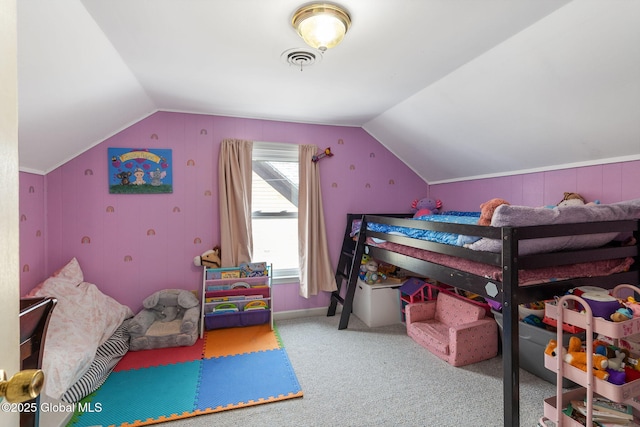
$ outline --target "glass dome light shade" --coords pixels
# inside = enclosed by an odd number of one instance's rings
[[[298,33],[309,46],[322,51],[334,47],[341,42],[349,28],[351,21],[349,15],[343,10],[337,6],[329,4],[314,4],[300,8],[294,15],[291,23]]]

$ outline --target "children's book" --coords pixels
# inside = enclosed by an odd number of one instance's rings
[[[633,420],[633,413],[632,406],[624,403],[620,403],[612,401],[608,398],[593,396],[593,406],[594,410],[598,410],[604,412],[612,413],[618,416],[629,420]]]
[[[615,414],[611,412],[606,412],[599,410],[594,407],[592,413],[592,420],[596,423],[613,423],[624,426],[629,425],[631,419],[627,418],[625,414]],[[587,416],[587,410],[584,401],[572,400],[571,404],[576,411],[585,416]]]

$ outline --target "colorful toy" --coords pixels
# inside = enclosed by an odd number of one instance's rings
[[[481,211],[481,215],[478,222],[478,225],[483,225],[487,226],[491,224],[491,220],[494,212],[497,207],[504,204],[509,205],[511,204],[503,199],[495,198],[481,204],[480,207]]]
[[[360,269],[359,278],[366,283],[371,285],[372,284],[378,283],[386,279],[386,275],[383,274],[378,271],[378,264],[374,259],[369,259],[366,263],[361,265]]]
[[[441,212],[442,204],[441,200],[435,200],[428,198],[424,198],[419,200],[417,199],[413,200],[411,206],[411,210],[414,214],[414,218],[422,216],[434,214],[438,214]]]
[[[195,257],[193,261],[195,266],[205,266],[211,268],[221,268],[220,251],[220,247],[216,246],[212,250],[208,250],[201,255]]]
[[[325,157],[332,157],[333,155],[329,146],[324,151],[318,154],[312,156],[312,162],[316,163],[321,159]]]

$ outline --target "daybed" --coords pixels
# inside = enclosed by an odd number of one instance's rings
[[[133,316],[131,309],[103,293],[93,284],[84,281],[83,273],[77,260],[73,258],[70,262],[30,292],[26,297],[51,297],[56,299],[57,303],[49,322],[42,363],[45,379],[44,393],[53,398],[70,403],[76,402],[97,389],[106,379],[118,361],[125,355],[129,348],[129,339],[126,322]]]
[[[547,299],[578,286],[595,285],[609,289],[621,283],[639,284],[638,254],[640,199],[615,204],[588,206],[571,206],[550,209],[503,205],[497,208],[492,218],[491,227],[463,224],[450,224],[427,219],[423,221],[392,216],[353,214],[346,215],[348,227],[355,220],[361,220],[353,250],[353,259],[359,261],[366,248],[371,257],[501,303],[503,308],[503,328],[504,426],[519,426],[519,365],[518,304]],[[467,247],[425,240],[398,234],[397,230],[386,232],[371,230],[373,223],[405,228],[413,231],[445,234],[445,240],[460,242],[471,240],[459,237],[474,236],[482,238]],[[355,290],[349,279],[345,297],[340,297],[340,289],[333,293],[328,315],[334,315],[337,302],[343,303],[340,328],[347,327]],[[634,245],[624,245],[611,240],[631,236],[635,237]]]

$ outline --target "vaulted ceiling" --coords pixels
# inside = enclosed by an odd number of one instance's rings
[[[306,47],[289,23],[293,13],[303,2],[291,0],[268,1],[262,0],[36,0],[18,2],[19,143],[21,170],[45,174],[108,137],[156,111],[176,111],[285,121],[362,127],[430,183],[537,170],[640,158],[640,0],[344,0],[339,3],[350,12],[353,24],[341,45],[322,54]],[[287,63],[281,54],[292,49],[317,56],[314,64],[301,67]]]

